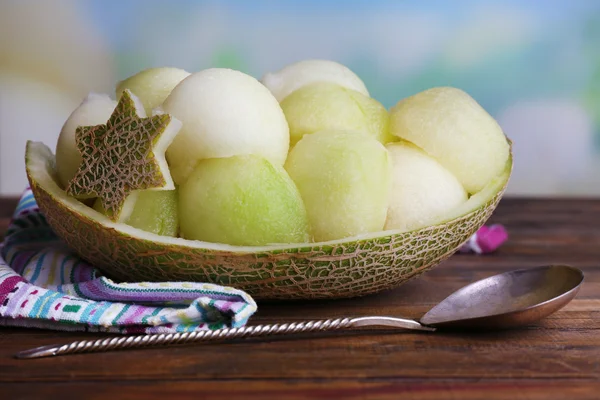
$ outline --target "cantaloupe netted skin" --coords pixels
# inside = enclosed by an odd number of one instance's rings
[[[130,228],[125,231],[114,224],[107,227],[100,214],[95,218],[95,211],[84,215],[74,199],[69,199],[54,182],[53,160],[49,149],[45,162],[46,173],[37,168],[30,168],[34,157],[39,159],[42,152],[28,150],[27,160],[29,181],[38,204],[56,233],[78,254],[101,269],[112,279],[128,281],[200,281],[232,286],[247,292],[256,299],[299,299],[344,298],[366,295],[395,287],[425,272],[453,254],[489,218],[502,196],[507,182],[499,186],[499,190],[485,203],[470,213],[445,223],[409,232],[398,233],[382,232],[376,237],[331,242],[257,248],[225,246],[221,250],[213,244],[179,239],[168,240]]]

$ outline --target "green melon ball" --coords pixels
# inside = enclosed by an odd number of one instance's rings
[[[372,137],[361,132],[327,130],[304,136],[290,152],[285,167],[301,193],[307,210],[313,236],[315,241],[327,241],[382,230],[386,219],[391,185],[391,171],[388,153],[384,146]]]
[[[142,71],[118,83],[116,90],[117,99],[119,99],[124,91],[128,89],[139,98],[143,105],[147,115],[152,115],[152,110],[161,105],[171,92],[176,85],[177,85],[184,79],[190,75],[190,73],[181,69],[169,67],[161,67],[159,68],[150,68]]]
[[[61,130],[56,147],[56,167],[59,180],[63,188],[66,188],[69,182],[75,175],[82,161],[80,153],[76,145],[75,133],[78,126],[89,126],[105,124],[118,104],[107,95],[91,93],[84,100],[71,114],[66,121]]]
[[[401,229],[407,231],[429,226],[442,219],[454,209],[467,201],[467,193],[456,177],[438,162],[417,147],[407,142],[390,143],[386,146],[392,162],[392,188],[385,229]]]
[[[181,121],[183,126],[168,149],[166,154],[174,181],[179,185],[183,184],[199,160],[210,158],[220,158],[238,155],[254,154],[266,158],[274,164],[283,165],[289,149],[289,129],[280,105],[269,90],[254,78],[238,71],[220,68],[212,68],[193,74],[180,83],[167,98],[163,105],[164,111]]]
[[[291,93],[298,89],[309,84],[317,82],[328,82],[337,84],[341,86],[358,92],[368,97],[369,93],[364,83],[357,75],[344,65],[333,61],[325,60],[305,60],[290,64],[278,71],[266,74],[262,77],[261,81],[273,94],[276,98],[280,102]]]
[[[295,91],[280,103],[290,128],[290,145],[295,145],[304,135],[323,130],[340,130],[359,131],[369,134],[384,144],[395,139],[389,132],[389,116],[387,110],[377,101],[356,91],[348,89],[333,83],[320,82],[307,85]]]
[[[179,202],[181,233],[187,239],[235,245],[255,246],[282,243],[304,243],[309,241],[308,221],[306,211],[298,190],[284,169],[262,157],[254,155],[241,155],[225,158],[214,158],[200,161],[187,180],[180,188]]]
[[[509,144],[500,126],[476,101],[463,91],[455,88],[441,87],[427,90],[402,100],[390,110],[390,130],[392,134],[416,144],[454,174],[469,193],[476,193],[495,177],[502,173],[509,156]]]
[[[138,193],[132,212],[123,223],[145,231],[154,233],[159,235],[177,237],[179,229],[178,199],[177,190],[160,191],[158,190],[145,190]],[[92,207],[97,211],[105,215],[100,199],[97,199]]]

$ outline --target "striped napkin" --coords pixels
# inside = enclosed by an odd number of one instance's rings
[[[127,334],[134,333],[169,333],[243,326],[257,309],[256,303],[249,295],[240,290],[211,284],[187,282],[139,283],[117,283],[103,276],[100,271],[80,258],[67,248],[54,233],[41,213],[29,188],[21,198],[0,249],[0,325],[74,331],[110,332]]]

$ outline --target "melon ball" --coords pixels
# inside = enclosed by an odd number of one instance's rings
[[[306,85],[317,82],[328,82],[335,83],[341,86],[358,92],[369,97],[369,92],[361,79],[347,67],[337,62],[326,60],[305,60],[288,65],[276,72],[266,74],[262,77],[261,81],[273,94],[280,102],[291,93],[300,88]]]
[[[385,227],[386,231],[392,229],[412,230],[431,225],[439,221],[452,210],[467,201],[467,193],[456,177],[438,162],[417,147],[407,142],[390,143],[386,146],[392,162],[392,185],[390,201]]]
[[[160,235],[176,237],[178,233],[179,224],[178,211],[178,201],[177,190],[160,191],[156,190],[143,190],[138,193],[131,214],[122,222],[126,224],[142,230]],[[97,199],[92,207],[97,211],[105,214],[100,199]]]
[[[108,95],[91,93],[83,101],[71,114],[66,121],[61,130],[56,147],[56,167],[60,183],[65,189],[69,182],[75,175],[82,161],[81,156],[76,144],[76,137],[75,135],[77,126],[90,126],[104,124],[108,121],[117,104]]]
[[[451,213],[444,215],[444,218],[440,222],[446,221],[460,217],[472,212],[484,206],[488,203],[493,200],[493,198],[503,191],[507,184],[510,178],[512,170],[512,157],[510,157],[502,173],[487,183],[485,187],[477,193],[470,196],[468,200],[457,208],[453,209]]]
[[[254,78],[241,72],[222,68],[213,68],[192,74],[175,87],[162,106],[165,111],[182,122],[183,126],[166,152],[173,179],[179,185],[183,184],[199,160],[251,154],[259,155],[278,165],[284,164],[289,148],[289,129],[283,113],[278,103],[269,90]]]
[[[281,102],[281,106],[288,122],[290,131],[290,142],[292,146],[301,139],[303,135],[312,133],[322,130],[338,130],[361,131],[371,135],[383,144],[396,139],[389,132],[389,116],[387,111],[378,101],[353,90],[345,88],[334,83],[318,82],[303,87],[294,92]]]
[[[147,115],[152,115],[152,110],[161,105],[177,84],[191,74],[183,69],[168,67],[161,67],[159,68],[150,68],[142,71],[118,83],[116,90],[117,99],[119,99],[124,91],[128,89],[139,98],[143,105]]]
[[[327,130],[304,136],[290,152],[285,167],[298,188],[307,210],[313,236],[315,241],[327,241],[382,230],[386,219],[391,185],[391,169],[387,151],[383,145],[371,136],[358,132]]]
[[[181,233],[184,238],[233,245],[264,245],[282,243],[304,243],[309,241],[309,232],[307,214],[298,190],[282,166],[274,164],[261,156],[251,155],[226,157],[201,160],[180,189],[179,205]]]
[[[487,183],[502,172],[509,156],[509,144],[500,126],[477,102],[466,93],[456,88],[442,87],[427,90],[402,100],[390,110],[390,130],[392,134],[413,143],[435,158],[445,167],[454,174],[469,193],[475,193],[482,189]]]

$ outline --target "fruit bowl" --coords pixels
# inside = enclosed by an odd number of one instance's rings
[[[26,165],[28,178],[35,197],[50,226],[80,256],[101,269],[111,278],[124,281],[199,281],[231,286],[245,291],[257,299],[324,299],[345,298],[371,294],[396,287],[434,267],[457,251],[488,219],[501,199],[512,170],[512,157],[508,160],[504,172],[490,182],[460,207],[434,225],[412,231],[390,230],[326,242],[263,246],[235,246],[161,236],[146,232],[121,223],[116,223],[70,196],[59,186],[54,157],[50,149],[41,143],[28,142],[26,154]]]

